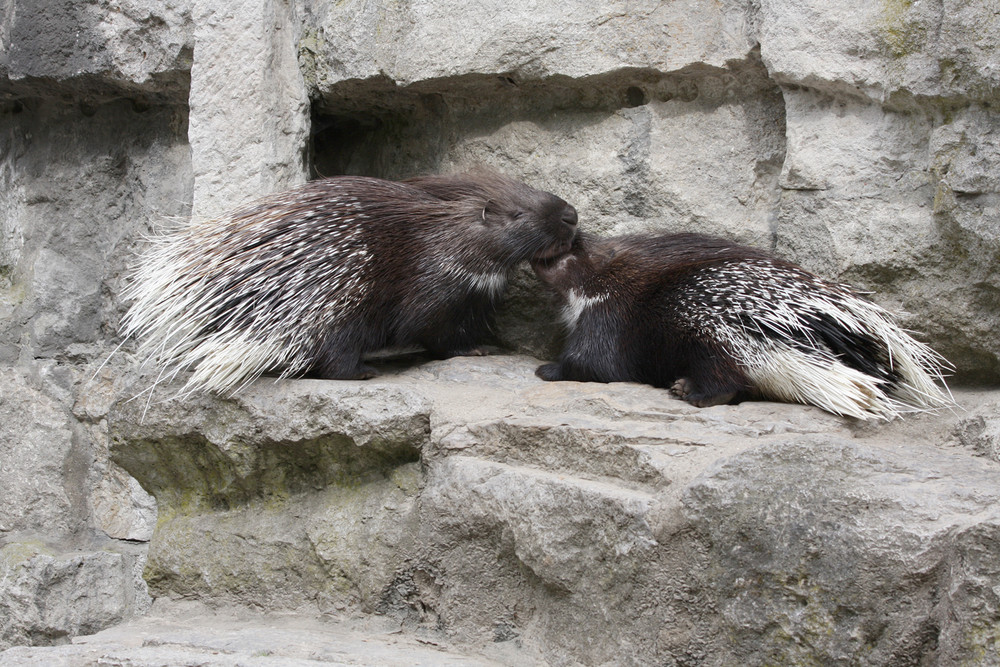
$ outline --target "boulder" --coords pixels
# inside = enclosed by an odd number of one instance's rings
[[[110,545],[109,549],[69,552],[56,550],[39,540],[22,540],[7,541],[0,549],[0,661],[7,664],[1,650],[14,645],[54,644],[67,643],[73,636],[90,634],[148,611],[151,601],[141,576],[144,557],[141,549]]]

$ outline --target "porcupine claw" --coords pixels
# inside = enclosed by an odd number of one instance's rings
[[[682,377],[675,381],[670,390],[674,395],[696,407],[700,408],[726,404],[730,403],[736,397],[736,392],[720,394],[713,396],[700,395],[696,393],[694,384],[690,378]]]

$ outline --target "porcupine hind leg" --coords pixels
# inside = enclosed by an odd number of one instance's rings
[[[674,382],[670,389],[674,395],[697,407],[707,407],[737,402],[738,391],[726,392],[721,393],[700,391],[695,381],[688,377],[681,377]]]
[[[486,305],[479,303],[473,303],[467,307],[463,313],[452,313],[447,316],[448,326],[438,325],[424,328],[417,340],[436,359],[445,359],[457,356],[484,356],[488,353],[478,343],[490,329],[490,319],[486,312]]]
[[[422,336],[419,342],[428,352],[433,357],[439,359],[445,359],[457,356],[484,356],[488,353],[476,344],[472,336],[459,334],[448,336]]]
[[[363,350],[356,337],[352,337],[341,331],[340,335],[329,337],[322,345],[310,370],[307,375],[315,378],[345,380],[361,380],[373,378],[378,374],[376,370],[363,362]]]
[[[752,397],[753,393],[747,378],[725,354],[698,346],[691,353],[687,366],[687,372],[678,377],[670,387],[670,391],[676,396],[697,407],[708,407],[717,405],[738,403]]]
[[[337,355],[333,358],[327,357],[313,366],[307,376],[323,379],[348,380],[361,380],[370,379],[378,375],[377,371],[363,362],[360,356],[356,355]]]

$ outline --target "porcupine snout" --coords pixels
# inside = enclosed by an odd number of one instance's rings
[[[578,215],[576,209],[570,204],[566,203],[562,212],[561,221],[566,225],[575,231],[578,221]]]
[[[556,243],[538,255],[536,255],[536,259],[540,257],[549,258],[564,254],[570,250],[577,232],[578,216],[576,209],[560,198],[553,196],[552,212],[547,216],[549,233],[556,238]]]

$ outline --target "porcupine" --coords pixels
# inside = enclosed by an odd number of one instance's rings
[[[891,419],[903,411],[939,408],[952,403],[942,378],[948,362],[895,324],[892,315],[846,285],[830,282],[765,252],[717,238],[688,233],[597,238],[579,234],[570,253],[552,259],[539,258],[531,263],[537,275],[564,298],[563,318],[569,330],[559,361],[541,366],[535,373],[544,380],[634,381],[668,389],[691,404],[704,407],[750,399],[770,399],[816,405],[833,413],[864,419]]]
[[[423,346],[438,358],[476,352],[515,265],[568,251],[576,231],[577,211],[558,196],[491,172],[460,175],[424,176],[397,182],[373,178],[344,176],[314,181],[282,193],[267,196],[216,219],[192,223],[154,240],[125,296],[134,301],[123,320],[123,335],[140,337],[140,351],[156,359],[162,370],[158,382],[171,379],[184,368],[195,367],[181,394],[203,389],[230,394],[266,372],[280,372],[282,377],[310,374],[323,378],[362,379],[375,374],[364,362],[364,355],[389,348]]]

